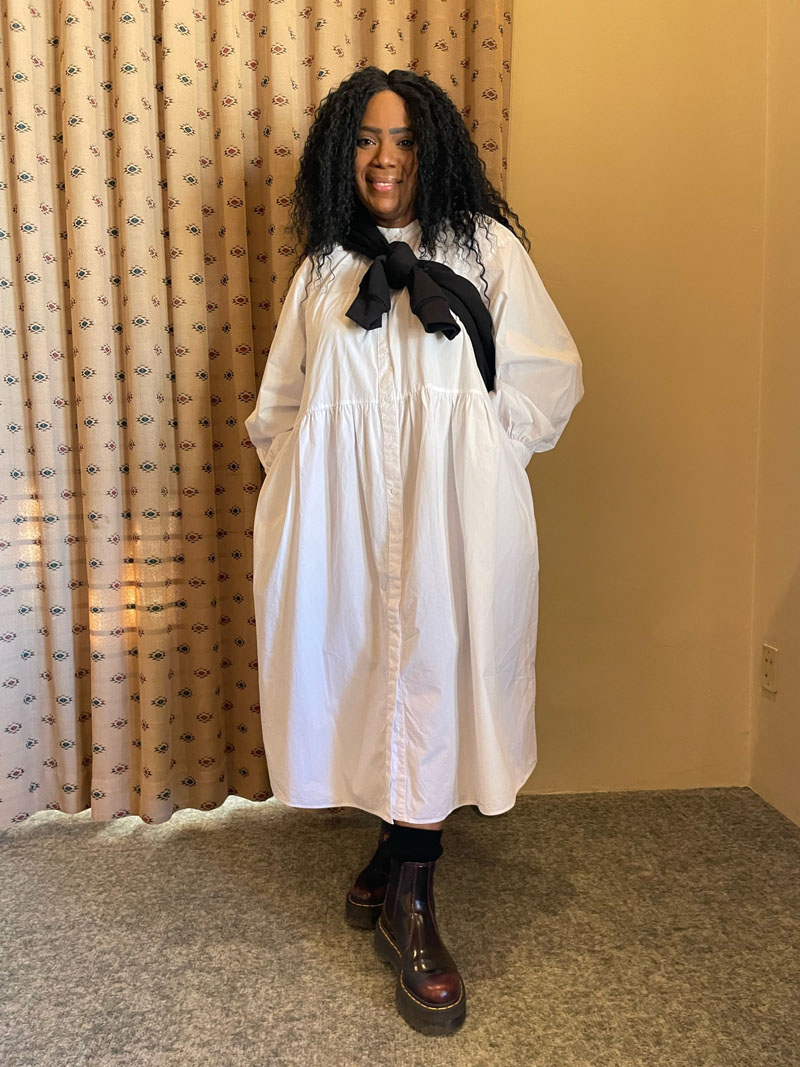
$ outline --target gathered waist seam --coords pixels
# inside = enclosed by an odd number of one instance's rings
[[[426,384],[402,393],[395,394],[394,398],[397,403],[424,394],[434,393],[439,395],[460,398],[476,397],[481,400],[485,399],[485,394],[475,389],[462,390],[458,389],[450,389],[430,384]],[[326,404],[315,404],[304,411],[301,417],[301,421],[313,414],[354,407],[359,408],[379,408],[381,403],[380,399],[375,399],[358,399],[342,401]]]

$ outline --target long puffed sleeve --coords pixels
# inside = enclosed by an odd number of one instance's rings
[[[305,383],[305,357],[306,345],[304,321],[300,305],[305,297],[310,262],[307,258],[296,272],[286,296],[260,386],[256,407],[245,421],[245,427],[266,472],[294,426],[299,409]]]
[[[496,226],[497,241],[489,284],[489,302],[494,324],[496,368],[495,390],[489,395],[498,418],[510,438],[523,465],[527,465],[533,453],[548,450],[555,445],[583,393],[580,358],[572,338],[523,246],[510,230]]]

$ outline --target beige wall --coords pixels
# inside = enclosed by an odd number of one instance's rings
[[[757,665],[754,671],[754,733],[752,785],[761,795],[800,824],[800,79],[797,62],[800,55],[800,5],[794,0],[770,0],[769,41],[764,319],[755,603],[755,632],[759,645],[762,640],[779,647],[778,694],[772,695],[760,690]]]
[[[538,710],[540,763],[527,788],[540,792],[746,784],[748,780],[755,508],[764,189],[766,0],[735,5],[726,0],[614,0],[518,0],[515,6],[509,196],[532,236],[534,260],[583,352],[587,393],[558,448],[530,465],[543,551]]]

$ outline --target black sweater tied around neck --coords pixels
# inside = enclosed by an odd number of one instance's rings
[[[494,388],[495,368],[495,354],[492,317],[474,284],[442,263],[418,258],[406,242],[398,241],[390,243],[365,213],[358,213],[342,246],[373,260],[361,280],[358,294],[346,313],[347,317],[367,330],[380,328],[383,314],[389,312],[391,304],[391,290],[408,289],[411,308],[427,333],[441,332],[451,341],[460,331],[460,325],[453,316],[453,311],[465,328],[472,344],[478,368],[488,392]]]

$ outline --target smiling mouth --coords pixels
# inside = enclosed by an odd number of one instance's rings
[[[368,179],[368,181],[377,191],[387,191],[393,188],[399,184],[397,181],[384,181],[377,179]]]

